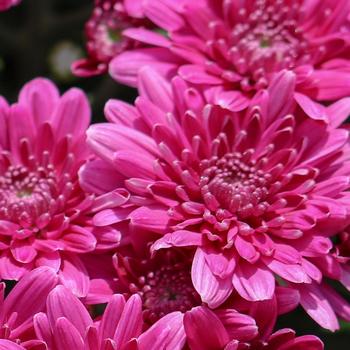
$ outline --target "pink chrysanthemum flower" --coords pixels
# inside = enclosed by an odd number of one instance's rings
[[[124,29],[132,27],[139,27],[150,26],[151,22],[144,18],[140,0],[95,0],[95,3],[91,18],[88,21],[85,26],[86,44],[88,54],[88,58],[81,59],[73,63],[72,67],[73,73],[79,76],[86,77],[101,74],[106,72],[110,61],[123,51],[137,47],[136,42],[131,39],[122,37],[121,33]]]
[[[60,97],[56,87],[47,80],[39,78],[30,82],[21,90],[18,102],[10,106],[1,98],[0,103],[0,279],[20,279],[24,273],[38,266],[46,265],[58,270],[63,283],[72,288],[81,296],[86,295],[89,285],[89,279],[85,268],[78,254],[117,246],[120,236],[119,231],[95,229],[91,221],[91,213],[103,207],[104,200],[113,201],[113,194],[102,197],[87,196],[79,186],[77,173],[79,168],[89,156],[86,146],[85,132],[90,120],[90,108],[86,97],[79,89],[71,89]]]
[[[119,283],[118,289],[126,295],[137,294],[141,297],[144,321],[151,324],[169,313],[176,311],[184,312],[202,304],[201,300],[192,283],[190,270],[191,264],[191,253],[189,256],[173,250],[161,251],[152,258],[143,258],[132,252],[127,255],[117,253],[113,259]]]
[[[167,38],[147,31],[131,28],[124,32],[125,37],[141,41],[150,46],[122,54],[111,62],[110,73],[118,81],[135,86],[138,69],[149,65],[168,77],[177,74],[189,82],[205,88],[208,95],[212,95],[216,102],[236,110],[247,105],[248,99],[258,90],[264,89],[277,73],[284,69],[293,70],[297,76],[297,90],[320,100],[333,100],[350,95],[350,65],[349,54],[350,50],[349,17],[350,5],[349,1],[320,0],[276,1],[270,0],[244,1],[202,0],[196,1],[184,0],[181,8],[168,0],[145,1],[144,12],[149,19],[169,34]]]
[[[57,286],[49,295],[47,299],[47,312],[37,314],[34,319],[35,328],[38,339],[45,341],[48,350],[65,350],[70,349],[83,350],[87,349],[100,350],[178,350],[182,349],[185,339],[182,323],[182,314],[178,312],[171,313],[157,322],[148,331],[143,331],[142,310],[141,298],[137,295],[130,297],[126,302],[123,296],[117,294],[112,297],[100,320],[95,323],[82,303],[68,290],[62,286]]]
[[[119,282],[126,288],[120,290],[127,295],[136,293],[140,296],[143,303],[143,317],[147,324],[151,324],[160,318],[174,311],[181,311],[184,315],[184,327],[187,338],[187,343],[190,349],[231,349],[230,347],[242,349],[275,349],[277,339],[280,346],[288,345],[287,349],[293,349],[292,345],[295,346],[300,344],[318,346],[314,349],[322,349],[322,344],[317,338],[309,336],[295,339],[293,330],[283,330],[271,336],[278,315],[286,313],[295,308],[299,302],[299,295],[297,291],[281,287],[277,287],[275,295],[271,300],[260,302],[247,302],[236,296],[227,301],[223,308],[211,310],[201,303],[199,296],[195,290],[190,277],[190,254],[170,249],[165,251],[160,251],[152,258],[141,258],[130,251],[128,257],[118,253],[114,259]],[[209,329],[214,331],[208,334]]]
[[[20,0],[0,0],[0,11],[4,11],[7,10],[12,7],[17,5],[22,1]]]
[[[0,283],[0,350],[11,350],[24,349],[41,350],[45,349],[42,341],[36,339],[33,327],[33,318],[35,314],[44,310],[46,299],[51,290],[57,285],[58,278],[54,270],[47,267],[40,267],[26,274],[22,279],[11,291],[6,297],[4,297],[5,287],[4,283]]]
[[[129,236],[136,249],[142,249],[141,244],[154,241],[152,251],[173,247],[196,247],[192,268],[192,281],[203,302],[214,308],[222,304],[235,289],[246,300],[255,301],[273,298],[276,280],[302,287],[322,281],[322,274],[317,265],[317,257],[327,256],[332,246],[329,237],[344,227],[349,219],[348,206],[350,198],[349,186],[348,131],[336,127],[347,117],[346,108],[349,100],[342,100],[327,108],[322,108],[304,96],[297,95],[298,104],[294,99],[295,76],[290,72],[283,72],[274,79],[268,90],[261,91],[244,111],[237,113],[206,103],[202,95],[178,78],[172,80],[172,89],[153,71],[146,69],[141,72],[139,84],[141,96],[134,107],[118,101],[110,101],[106,107],[107,118],[111,123],[90,126],[87,141],[100,159],[86,164],[81,171],[82,186],[91,190],[100,191],[102,178],[106,189],[123,182],[132,195],[127,205],[102,211],[94,217],[94,223],[99,226],[129,220]],[[313,317],[324,326],[334,330],[339,325],[330,306],[329,317],[325,318],[325,314],[314,312]],[[100,180],[93,177],[97,168],[103,169]],[[332,111],[332,124],[326,121]]]

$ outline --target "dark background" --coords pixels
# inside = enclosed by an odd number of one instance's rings
[[[79,87],[86,92],[92,105],[93,113],[93,122],[103,121],[103,106],[109,98],[117,98],[132,102],[136,96],[136,92],[132,89],[119,85],[107,75],[90,78],[79,78],[72,75],[68,69],[69,65],[69,59],[60,59],[62,52],[77,52],[80,57],[85,56],[84,39],[84,23],[89,17],[93,7],[93,0],[23,0],[22,4],[5,12],[0,12],[0,93],[13,103],[17,98],[18,92],[25,82],[39,76],[47,77],[53,80],[62,92],[73,86]],[[57,72],[57,60],[67,67],[64,71]]]
[[[93,0],[23,0],[22,4],[6,12],[0,13],[0,95],[4,96],[11,102],[16,101],[19,90],[24,83],[38,76],[44,76],[54,80],[62,92],[73,86],[81,87],[88,95],[93,109],[93,122],[104,121],[103,112],[104,103],[110,98],[116,98],[132,102],[137,94],[134,90],[117,84],[108,75],[84,79],[75,77],[68,71],[69,61],[66,56],[84,56],[84,36],[83,29],[85,21],[89,18],[92,8]],[[349,349],[350,333],[350,323],[342,323],[342,330],[334,334],[323,330],[300,309],[283,317],[279,320],[278,328],[285,327],[294,328],[299,335],[306,334],[316,334],[324,341],[326,350],[344,350]],[[57,71],[57,62],[64,68]]]

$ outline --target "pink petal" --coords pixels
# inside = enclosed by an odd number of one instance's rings
[[[258,301],[271,299],[274,293],[275,289],[275,280],[273,275],[265,268],[256,264],[252,265],[241,260],[237,266],[232,278],[232,282],[234,287],[241,296],[245,299],[249,301]]]
[[[312,79],[317,80],[317,84],[318,90],[317,99],[322,100],[334,100],[342,98],[348,96],[350,93],[350,73],[337,70],[328,70],[324,69],[315,71],[312,75]]]
[[[144,12],[147,17],[154,23],[160,27],[166,30],[171,30],[169,31],[175,30],[182,26],[183,22],[183,18],[180,14],[176,13],[175,8],[172,6],[168,5],[169,2],[165,0],[160,0],[156,2],[148,0],[144,1]]]
[[[20,263],[27,264],[32,262],[35,258],[37,254],[36,250],[29,241],[23,240],[16,240],[12,243],[11,248],[11,252],[15,260]]]
[[[231,293],[233,288],[231,282],[230,277],[223,279],[219,278],[214,275],[206,261],[205,254],[201,248],[197,248],[193,261],[191,275],[193,284],[195,288],[200,295],[203,302],[208,303],[209,307],[214,308],[219,306],[228,298]]]
[[[220,319],[225,328],[228,333],[230,339],[235,339],[243,342],[252,340],[254,338],[258,335],[258,329],[257,325],[255,321],[252,317],[242,314],[234,310],[230,309],[224,309],[215,311],[216,314]]]
[[[38,125],[42,123],[51,119],[53,115],[53,112],[59,100],[59,92],[55,85],[49,80],[44,78],[37,78],[24,85],[19,95],[19,102],[27,106],[31,110],[31,114],[33,118]]]
[[[139,344],[139,350],[156,350],[160,349],[179,350],[183,349],[185,342],[186,338],[183,325],[183,314],[180,312],[174,312],[164,316],[138,338]]]
[[[120,54],[111,61],[109,67],[109,73],[114,79],[122,83],[133,87],[137,87],[137,79],[139,71],[142,67],[150,66],[156,69],[158,73],[164,76],[172,75],[176,70],[176,66],[177,58],[168,49],[160,48],[143,48]]]
[[[210,310],[205,307],[196,307],[191,309],[191,311],[185,313],[184,320],[184,326],[188,343],[191,349],[196,350],[202,350],[223,349],[230,340],[228,334],[219,318]]]
[[[55,338],[55,342],[59,349],[67,349],[84,350],[84,342],[82,336],[70,321],[63,317],[57,319],[54,330]]]
[[[59,274],[60,279],[61,283],[74,293],[77,297],[85,297],[89,290],[89,277],[85,267],[81,261],[78,256],[65,254],[62,258],[62,265]]]
[[[123,310],[125,306],[125,300],[123,296],[117,294],[112,296],[103,314],[99,329],[99,335],[101,343],[103,339],[110,338],[112,339],[121,318]]]
[[[49,293],[56,285],[58,279],[56,273],[51,269],[47,267],[40,267],[30,272],[23,277],[8,295],[4,302],[3,307],[2,314],[6,319],[13,313],[17,313],[15,324],[19,326],[29,319],[31,319],[34,314],[44,309],[45,301]]]
[[[199,246],[201,246],[203,239],[203,235],[199,233],[194,232],[185,230],[178,230],[176,231],[165,235],[159,239],[152,245],[151,250],[154,251],[161,249],[173,247]]]
[[[148,67],[141,69],[139,74],[138,87],[140,95],[147,99],[148,101],[152,102],[160,108],[165,112],[169,112],[173,111],[174,107],[173,96],[169,83],[159,74],[155,71]]]
[[[113,338],[116,344],[117,349],[133,338],[137,337],[141,334],[142,324],[142,302],[138,294],[134,294],[136,295],[131,296],[126,303],[118,324],[115,332]]]
[[[131,225],[132,225],[136,228],[142,229],[149,230],[156,233],[163,234],[168,230],[168,224],[170,219],[167,212],[167,208],[159,206],[149,206],[145,207],[140,207],[135,210],[131,212],[129,216]]]
[[[307,313],[319,324],[323,327],[332,331],[339,329],[339,324],[335,314],[332,308],[318,286],[314,283],[312,284],[307,284],[300,286],[296,285],[298,288],[300,295],[300,303]]]
[[[38,339],[45,341],[50,350],[54,345],[54,339],[49,321],[46,314],[44,313],[37,313],[33,318],[35,333]]]
[[[9,340],[0,339],[0,350],[26,350],[25,348]]]
[[[57,286],[49,295],[47,301],[47,314],[50,324],[53,325],[55,324],[57,320],[63,317],[70,321],[71,323],[76,329],[82,338],[85,337],[85,333],[88,327],[93,323],[91,318],[87,310],[84,305],[80,302],[78,298],[73,295],[68,289],[63,286]]]
[[[118,174],[110,164],[105,161],[97,159],[87,163],[80,168],[79,173],[79,180],[81,185],[83,189],[89,193],[102,194],[113,190],[119,187],[123,184],[124,176]]]
[[[84,135],[87,128],[90,122],[90,118],[91,114],[90,106],[86,96],[80,89],[72,88],[65,93],[61,98],[54,115],[53,121],[53,125],[57,139],[64,137],[68,134],[74,135],[76,137]]]
[[[24,265],[20,263],[17,262],[12,256],[7,253],[3,253],[0,257],[0,278],[6,280],[19,280],[24,274],[32,269],[33,265],[34,264],[28,264]]]
[[[61,241],[64,242],[66,251],[77,253],[86,253],[95,249],[96,245],[96,239],[94,235],[88,230],[80,226],[76,225],[71,225],[71,226],[67,233],[63,236]]]
[[[300,295],[298,291],[294,289],[290,288],[282,287],[276,287],[275,293],[277,301],[278,307],[278,313],[280,314],[284,314],[289,312],[295,309],[298,305],[300,301]]]
[[[206,71],[204,67],[197,65],[182,65],[179,69],[179,75],[185,80],[191,83],[196,84],[201,84],[216,85],[221,84],[223,83],[223,79],[217,76],[211,74],[207,72]]]
[[[296,283],[310,283],[311,280],[301,265],[293,264],[285,264],[275,259],[268,258],[264,258],[263,260],[267,267],[279,276],[288,281]]]

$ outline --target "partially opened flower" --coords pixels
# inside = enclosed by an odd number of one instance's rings
[[[57,286],[50,294],[47,300],[47,312],[35,315],[35,328],[38,339],[45,341],[48,350],[65,350],[70,349],[83,350],[87,349],[100,350],[127,350],[131,349],[150,350],[181,350],[184,344],[185,336],[182,324],[182,314],[178,312],[171,313],[156,323],[147,331],[143,332],[142,305],[139,295],[135,295],[127,300],[121,295],[115,294],[108,304],[101,319],[95,323],[82,303],[68,290],[62,286]]]
[[[202,300],[212,308],[218,307],[235,291],[248,301],[270,300],[275,292],[276,279],[302,287],[323,280],[315,258],[327,256],[332,246],[329,236],[334,235],[348,223],[349,186],[348,131],[337,127],[347,116],[343,109],[333,110],[332,123],[327,123],[329,107],[321,110],[310,100],[304,97],[294,100],[295,76],[290,72],[283,72],[276,77],[269,88],[257,94],[246,110],[236,113],[207,103],[196,90],[187,87],[183,80],[175,78],[171,89],[154,71],[146,69],[141,72],[139,84],[141,96],[133,107],[118,101],[110,101],[106,107],[107,118],[113,123],[90,126],[87,141],[100,159],[86,164],[81,172],[82,186],[99,191],[101,181],[93,177],[96,167],[102,168],[105,188],[124,183],[132,195],[127,206],[103,210],[94,217],[94,223],[99,226],[121,222],[129,222],[130,231],[129,238],[137,250],[149,242],[153,242],[152,251],[174,247],[192,247],[196,250],[192,265],[192,282]],[[313,313],[313,317],[325,327],[334,329],[339,326],[330,306],[329,315]]]
[[[131,250],[128,255],[117,253],[114,257],[114,264],[116,269],[120,292],[127,295],[138,294],[142,299],[143,318],[148,324],[152,324],[164,316],[172,312],[177,311],[184,313],[194,307],[202,304],[201,300],[192,283],[190,270],[192,253],[185,254],[184,252],[168,249],[170,250],[158,252],[153,258],[141,257]]]
[[[26,274],[23,278],[11,291],[5,298],[4,296],[5,286],[4,282],[0,284],[0,349],[12,350],[21,349],[44,350],[43,342],[36,339],[33,327],[33,318],[35,314],[44,310],[47,296],[56,285],[58,280],[56,273],[51,269],[47,267],[40,267]]]
[[[168,33],[166,37],[135,28],[124,30],[125,37],[141,41],[150,46],[127,52],[117,57],[111,62],[110,71],[112,77],[126,84],[135,85],[138,70],[146,65],[150,65],[168,77],[177,74],[189,82],[206,89],[206,93],[213,96],[216,101],[235,110],[248,103],[247,99],[258,90],[265,88],[278,72],[284,69],[293,70],[297,76],[297,90],[320,100],[333,100],[349,95],[350,91],[349,52],[350,48],[349,31],[350,26],[349,17],[350,5],[349,1],[319,0],[313,1],[303,0],[293,1],[285,0],[279,1],[261,0],[257,1],[191,0],[183,0],[183,6],[174,6],[174,2],[166,0],[144,2],[144,12],[149,19]]]
[[[73,63],[72,68],[74,74],[85,77],[101,74],[107,71],[109,63],[112,59],[125,50],[137,47],[136,42],[131,39],[122,37],[122,31],[127,28],[134,27],[142,27],[146,26],[150,27],[151,22],[144,18],[140,0],[95,0],[94,8],[91,16],[85,26],[86,44],[88,57],[77,61]]]
[[[58,90],[49,80],[37,79],[30,82],[21,90],[18,102],[10,106],[1,98],[0,103],[0,278],[18,280],[28,271],[38,266],[50,266],[59,272],[62,282],[72,288],[80,296],[86,295],[89,285],[89,277],[78,255],[101,248],[115,247],[119,243],[120,233],[114,230],[103,230],[95,229],[91,221],[91,213],[103,207],[104,200],[111,201],[115,194],[109,194],[104,197],[87,196],[79,186],[77,173],[79,168],[89,157],[85,141],[85,132],[90,120],[90,108],[86,97],[79,89],[71,89],[60,97]]]
[[[14,6],[18,5],[21,1],[22,0],[0,0],[0,11],[4,11]]]

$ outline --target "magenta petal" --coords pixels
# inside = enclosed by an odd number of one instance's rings
[[[164,234],[167,230],[169,221],[169,217],[167,211],[165,207],[155,206],[145,206],[136,209],[130,213],[129,218],[132,225],[137,229],[143,229],[152,231],[160,234]]]
[[[269,259],[267,258],[263,260],[268,268],[279,276],[288,281],[296,283],[310,283],[311,281],[310,277],[306,274],[304,269],[301,265],[295,264],[285,264],[275,259]]]
[[[65,245],[65,250],[76,253],[85,253],[94,250],[96,246],[96,239],[94,235],[88,230],[82,227],[76,225],[72,225],[67,233],[62,237],[62,241]]]
[[[9,340],[1,339],[0,340],[0,350],[26,350],[25,348]]]
[[[80,169],[79,174],[79,179],[80,183],[84,190],[88,192],[88,193],[101,194],[111,191],[121,186],[123,182],[124,177],[122,175],[118,176],[114,171],[114,167],[105,161],[101,160],[94,160],[87,163]],[[113,171],[113,177],[111,175]]]
[[[321,340],[315,336],[307,335],[305,336],[298,337],[290,341],[278,348],[278,350],[323,350],[324,346]]]
[[[3,253],[0,258],[0,277],[1,279],[10,280],[19,280],[26,272],[30,271],[33,265],[34,264],[28,264],[24,265],[20,263],[17,262],[12,256],[12,255],[5,253]]]
[[[59,349],[67,349],[84,350],[84,342],[82,336],[70,321],[63,317],[59,317],[56,322],[54,329],[56,343]]]
[[[304,111],[308,116],[316,120],[322,120],[328,122],[330,118],[331,119],[332,119],[332,115],[331,115],[326,112],[326,108],[322,105],[315,102],[305,95],[299,93],[295,93],[294,96],[298,104]]]
[[[312,74],[312,78],[317,81],[317,85],[318,89],[317,99],[322,100],[334,100],[348,96],[350,93],[350,72],[343,72],[339,70],[317,70]]]
[[[50,350],[54,345],[54,338],[50,324],[46,314],[41,312],[34,315],[33,321],[34,325],[35,333],[38,339],[45,341]]]
[[[130,297],[126,303],[124,309],[122,313],[117,327],[113,337],[117,349],[122,347],[126,343],[133,338],[137,337],[141,334],[142,324],[142,302],[139,296],[137,294]]]
[[[241,296],[245,299],[249,301],[258,301],[271,299],[274,293],[275,289],[275,281],[274,277],[270,271],[268,271],[265,267],[257,265],[258,264],[253,265],[246,263],[241,260],[236,269],[234,273],[232,278],[232,282],[234,287]]]
[[[202,234],[190,231],[184,230],[179,230],[172,233],[168,233],[154,243],[151,248],[153,251],[161,249],[173,247],[194,246],[199,246],[202,244],[203,238]]]
[[[284,314],[289,312],[293,310],[299,305],[300,299],[300,295],[298,291],[294,289],[290,288],[282,287],[276,287],[276,288],[275,292],[278,306],[278,313],[280,314]]]
[[[72,88],[63,95],[60,100],[54,116],[53,125],[55,132],[55,136],[59,139],[69,134],[76,136],[84,134],[90,122],[90,115],[91,113],[89,104],[86,95],[82,91],[78,89]]]
[[[113,295],[108,304],[102,317],[99,330],[100,339],[101,343],[103,339],[110,338],[112,339],[119,322],[122,315],[123,310],[125,306],[125,298],[121,295]]]
[[[49,293],[56,285],[58,279],[55,271],[47,267],[41,267],[32,271],[25,275],[9,294],[5,300],[3,306],[2,314],[7,318],[13,313],[17,313],[15,324],[20,325],[31,318],[36,313],[44,309],[45,301]]]
[[[222,279],[214,275],[206,261],[205,254],[201,248],[197,248],[193,261],[191,275],[193,284],[195,288],[200,295],[203,302],[207,303],[211,308],[215,308],[219,306],[228,298],[232,291],[233,288],[230,276],[224,279]]]
[[[255,321],[252,317],[242,314],[234,310],[230,309],[222,309],[215,312],[220,319],[229,335],[229,339],[235,339],[241,341],[250,341],[258,335],[258,327]]]
[[[29,242],[25,240],[15,240],[12,245],[11,247],[11,251],[14,258],[17,262],[26,264],[32,262],[35,258],[37,254],[37,252],[35,248],[33,248],[32,244]]]
[[[139,74],[139,81],[138,88],[141,96],[142,96],[151,102],[153,102],[165,112],[169,112],[173,111],[174,107],[173,97],[170,85],[163,77],[149,67],[146,67],[141,70]]]
[[[86,329],[92,324],[92,320],[86,308],[68,289],[63,286],[57,286],[49,295],[47,301],[47,313],[50,324],[54,325],[58,319],[63,317],[70,321],[72,325],[76,328],[82,338],[85,336]]]
[[[148,0],[144,2],[144,12],[147,17],[158,26],[167,30],[175,30],[181,26],[183,22],[183,18],[176,12],[174,7],[169,5],[173,3],[165,0],[160,0],[156,2]]]
[[[186,339],[183,324],[183,314],[180,312],[174,312],[164,316],[138,338],[139,346],[138,350],[156,350],[160,349],[179,350],[183,349]]]
[[[59,94],[58,90],[54,84],[50,80],[43,78],[37,78],[24,85],[19,95],[19,102],[27,106],[31,111],[32,116],[37,124],[42,123],[49,120],[53,117],[53,112],[59,100]]]
[[[65,254],[62,260],[62,264],[61,269],[59,273],[60,280],[62,284],[72,291],[73,293],[79,297],[85,297],[89,290],[89,279],[88,274],[85,267],[81,261],[78,256],[71,255]]]
[[[307,313],[319,324],[323,327],[332,331],[339,329],[339,324],[335,314],[331,306],[317,285],[314,283],[300,286],[296,285],[300,293],[300,303]]]
[[[184,320],[184,325],[188,343],[189,343],[191,349],[196,350],[202,350],[223,349],[230,340],[228,334],[219,318],[210,310],[205,307],[196,307],[185,313]]]

